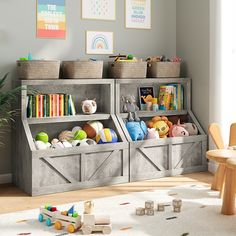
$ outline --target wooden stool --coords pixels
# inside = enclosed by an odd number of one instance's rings
[[[234,150],[221,149],[217,149],[215,150],[211,150],[206,152],[206,155],[207,159],[215,161],[218,165],[219,163],[219,168],[215,177],[212,184],[215,188],[216,189],[211,188],[214,190],[219,190],[220,192],[220,197],[223,197],[224,188],[226,165],[227,160],[231,158],[232,158],[236,159],[236,151]]]
[[[228,159],[226,163],[226,173],[225,186],[223,198],[223,203],[221,211],[222,214],[227,215],[234,215],[235,213],[235,201],[236,183],[236,160],[234,159]]]

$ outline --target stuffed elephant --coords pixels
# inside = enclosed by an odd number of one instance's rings
[[[129,133],[132,140],[135,141],[140,140],[144,140],[144,139],[147,134],[147,127],[144,121],[139,121],[141,122],[128,122],[126,123],[126,127]]]
[[[135,104],[135,97],[132,95],[127,95],[126,97],[122,96],[122,100],[124,104],[123,107],[123,112],[128,113],[128,121],[132,122],[133,121],[140,121],[140,120],[137,114],[137,111],[139,111],[139,107]]]

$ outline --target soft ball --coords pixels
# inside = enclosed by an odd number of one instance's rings
[[[97,145],[97,144],[94,140],[90,139],[85,139],[83,140],[73,140],[72,143],[73,148],[74,147],[78,146],[76,147],[80,146],[84,146]]]
[[[44,150],[48,148],[46,143],[42,141],[35,141],[35,145],[37,150]]]
[[[49,139],[48,135],[46,134],[48,133],[43,132],[39,132],[36,136],[36,141],[41,141],[45,143],[47,143]]]
[[[113,129],[106,128],[102,130],[101,130],[96,137],[96,142],[99,144],[111,143],[115,143],[118,142],[118,138],[117,135]]]
[[[75,132],[83,129],[79,126],[75,126],[72,130],[71,132],[74,134],[77,133]]]
[[[63,149],[64,147],[63,143],[62,142],[58,142],[54,144],[53,143],[52,148],[57,149]]]
[[[84,126],[83,129],[87,134],[88,138],[93,139],[94,139],[99,132],[100,131],[103,129],[103,124],[101,122],[97,121],[89,121],[91,122],[87,122]]]
[[[72,144],[71,143],[67,141],[63,141],[62,143],[65,148],[71,148],[72,146]]]
[[[53,145],[59,142],[59,140],[55,138],[51,141],[52,146]]]
[[[74,134],[70,131],[67,130],[62,132],[59,134],[59,139],[61,142],[64,141],[69,141],[69,142],[73,140],[74,136]]]
[[[83,130],[80,130],[76,131],[76,132],[74,136],[74,140],[82,140],[87,138],[87,135],[85,131]]]

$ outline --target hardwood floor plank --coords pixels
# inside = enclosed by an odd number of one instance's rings
[[[203,184],[210,185],[213,179],[213,175],[207,172],[202,172],[200,173],[196,173],[183,175],[179,176],[162,178],[158,179],[139,182],[135,182],[110,186],[68,192],[42,196],[32,197],[29,196],[13,185],[0,185],[0,214],[17,211],[37,208],[44,204],[49,203],[55,205],[59,205],[74,202],[82,201],[91,199],[100,198],[135,192],[147,191],[154,190],[160,188],[167,188],[174,187],[179,185],[188,184]]]

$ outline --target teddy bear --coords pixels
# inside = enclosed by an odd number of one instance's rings
[[[169,121],[167,117],[163,116],[162,117],[158,116],[156,116],[152,118],[152,120],[147,122],[148,129],[149,128],[154,128],[158,131],[160,139],[161,138],[167,138],[169,131],[170,127],[172,126],[172,122]]]

